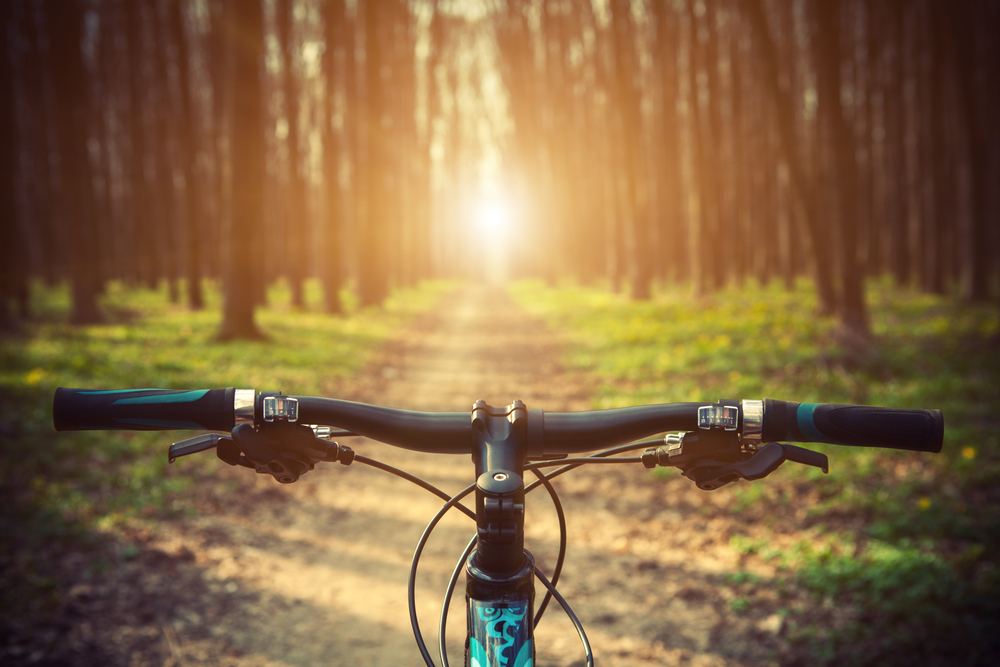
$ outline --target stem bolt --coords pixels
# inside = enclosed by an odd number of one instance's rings
[[[499,472],[493,475],[493,479],[498,482],[500,482],[504,481],[508,479],[508,475],[507,474],[502,472]]]

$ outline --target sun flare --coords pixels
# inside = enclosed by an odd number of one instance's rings
[[[510,207],[502,201],[496,198],[491,197],[483,200],[478,203],[476,213],[476,223],[482,232],[489,235],[498,234],[502,232],[508,227],[511,222],[511,214]]]

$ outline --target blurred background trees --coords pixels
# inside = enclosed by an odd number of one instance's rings
[[[254,336],[253,310],[271,281],[286,278],[299,307],[306,279],[320,279],[328,312],[340,312],[342,288],[352,285],[362,304],[379,304],[391,289],[431,277],[542,277],[604,284],[643,300],[661,283],[687,283],[697,295],[747,281],[814,279],[823,312],[837,315],[847,332],[868,336],[864,279],[883,275],[930,292],[954,291],[975,302],[997,297],[1000,268],[1000,133],[997,123],[1000,4],[980,0],[6,0],[0,13],[0,214],[3,226],[0,319],[6,325],[29,314],[29,281],[71,281],[75,323],[100,321],[99,295],[109,280],[149,286],[166,280],[171,297],[200,309],[204,279],[219,280],[225,294],[223,337]]]

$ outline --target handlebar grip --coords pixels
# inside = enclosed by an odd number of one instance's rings
[[[96,430],[160,430],[179,429],[229,431],[234,427],[234,388],[190,391],[157,389],[103,390],[58,388],[55,393],[53,405],[53,423],[57,431]]]
[[[944,420],[940,410],[920,410],[885,408],[843,404],[816,404],[764,399],[763,431],[762,436],[763,442],[778,441],[817,442],[841,445],[891,448],[934,453],[940,452],[943,444]]]

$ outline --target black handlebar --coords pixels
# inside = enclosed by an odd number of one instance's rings
[[[775,441],[818,442],[841,445],[889,448],[936,453],[940,452],[943,444],[944,420],[940,410],[915,410],[874,407],[844,404],[815,404],[765,399],[762,441]]]
[[[57,388],[53,404],[53,420],[56,431],[95,430],[158,430],[183,429],[221,431],[230,431],[234,426],[234,389],[192,390],[137,389],[133,390],[100,390]]]
[[[229,431],[235,426],[234,388],[188,391],[155,389],[101,390],[58,388],[54,400],[54,424],[57,431],[109,429],[152,430],[177,429]],[[764,399],[761,441],[821,442],[842,445],[882,447],[927,452],[941,452],[944,426],[940,410],[907,410],[839,404],[816,404]],[[555,413],[527,409],[528,459],[533,459],[600,450],[663,432],[696,430],[698,423],[698,409],[703,403],[675,403],[573,413]],[[402,448],[431,453],[463,453],[471,451],[473,441],[470,412],[434,413],[402,410],[327,398],[294,396],[299,402],[299,422],[334,426]]]
[[[527,426],[528,458],[534,460],[567,454],[594,451],[630,442],[652,434],[696,428],[698,403],[676,403],[573,413],[558,413],[532,409],[527,410]],[[431,453],[463,453],[471,451],[473,441],[470,413],[435,413],[408,411],[326,398],[298,396],[300,422],[333,425],[373,439],[402,448]]]
[[[58,431],[123,429],[138,430],[186,429],[228,431],[234,427],[234,389],[185,391],[149,389],[133,390],[99,390],[58,388],[54,400],[54,426]],[[626,443],[651,434],[695,428],[699,403],[678,403],[575,413],[556,413],[528,409],[528,457],[536,460],[544,457],[591,451]],[[430,453],[465,453],[471,451],[473,440],[469,412],[435,413],[410,411],[320,397],[290,396],[298,400],[298,418],[301,423],[330,425],[401,448]]]

